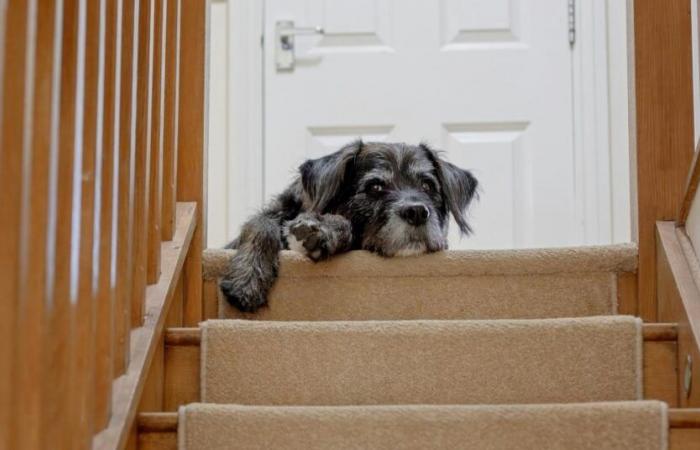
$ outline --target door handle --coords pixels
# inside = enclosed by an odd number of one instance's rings
[[[290,71],[294,70],[295,64],[294,39],[296,35],[323,35],[325,30],[321,27],[294,27],[294,21],[277,21],[275,26],[276,58],[276,66],[278,71]]]

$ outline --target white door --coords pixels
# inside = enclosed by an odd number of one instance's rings
[[[268,198],[288,184],[297,166],[305,159],[327,154],[353,139],[417,142],[425,141],[445,151],[448,159],[461,167],[472,169],[481,183],[481,198],[470,210],[475,236],[461,241],[453,236],[450,248],[489,248],[551,246],[574,244],[577,238],[574,220],[574,160],[572,106],[572,60],[568,37],[566,0],[300,0],[267,0],[265,5],[264,56],[264,196]],[[276,22],[292,20],[297,27],[323,27],[324,36],[296,35],[294,70],[279,70],[276,65]]]

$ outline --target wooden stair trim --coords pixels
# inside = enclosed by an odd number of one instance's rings
[[[96,435],[93,442],[93,449],[119,449],[124,448],[137,415],[139,403],[154,355],[161,341],[165,326],[166,318],[177,283],[181,276],[182,270],[196,226],[196,202],[177,203],[176,210],[176,229],[172,241],[161,242],[161,274],[159,282],[146,288],[146,311],[144,323],[141,327],[132,330],[130,341],[130,362],[127,372],[122,376],[114,380],[112,402],[112,414],[107,428]]]
[[[673,408],[669,410],[669,423],[672,428],[700,428],[700,408]]]
[[[643,337],[644,341],[674,341],[678,338],[677,324],[673,323],[644,323],[642,329]]]
[[[165,345],[198,346],[201,344],[201,328],[187,327],[189,328],[167,328],[164,335]]]
[[[178,427],[178,422],[179,418],[177,412],[148,412],[138,414],[138,429],[139,433],[149,433],[172,432],[176,432]]]
[[[173,433],[177,432],[179,418],[177,412],[159,412],[157,413],[140,413],[138,417],[138,429],[139,433]],[[700,408],[690,408],[686,409],[676,408],[670,408],[668,412],[669,428],[700,429]]]
[[[175,346],[197,346],[201,345],[201,328],[168,328],[165,332],[165,344]],[[676,323],[652,323],[650,324],[643,324],[642,331],[644,341],[672,341],[676,340],[678,335]]]

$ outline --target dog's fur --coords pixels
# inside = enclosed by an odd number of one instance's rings
[[[231,261],[229,274],[221,281],[220,286],[229,303],[242,311],[254,311],[265,304],[267,295],[276,278],[279,264],[278,252],[283,249],[291,249],[302,253],[315,261],[323,260],[335,254],[355,249],[364,249],[386,256],[403,256],[447,249],[447,231],[450,212],[464,235],[471,231],[465,217],[465,212],[477,189],[477,181],[471,173],[441,159],[438,153],[424,144],[413,146],[404,144],[368,143],[357,141],[330,155],[303,163],[299,169],[299,175],[288,188],[259,213],[245,223],[238,238],[226,247],[238,249]]]

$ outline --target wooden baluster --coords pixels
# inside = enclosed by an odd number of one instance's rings
[[[175,218],[178,141],[179,74],[180,48],[180,0],[164,0],[167,4],[166,37],[165,57],[166,61],[165,71],[164,113],[163,136],[162,208],[161,230],[163,240],[172,240],[174,230]]]
[[[115,287],[111,280],[112,264],[112,244],[116,236],[112,221],[116,216],[117,203],[112,201],[116,190],[114,172],[115,156],[118,163],[119,152],[115,150],[115,139],[117,132],[116,88],[115,84],[119,81],[116,61],[119,43],[117,39],[118,12],[122,2],[115,0],[105,0],[105,24],[104,41],[105,53],[102,86],[104,98],[103,109],[102,141],[98,143],[98,150],[101,154],[101,165],[96,170],[101,171],[99,187],[100,203],[99,218],[100,238],[97,253],[98,260],[96,264],[97,274],[95,298],[97,302],[96,318],[97,332],[95,343],[95,366],[93,410],[95,431],[103,429],[108,424],[111,404],[111,387],[114,368],[114,315]]]
[[[77,227],[79,238],[78,290],[75,308],[75,328],[74,333],[76,356],[71,379],[76,397],[78,422],[74,438],[75,448],[89,448],[94,428],[93,423],[93,395],[95,359],[95,288],[96,274],[94,270],[97,261],[92,261],[96,243],[100,240],[99,227],[95,227],[95,202],[96,162],[101,163],[101,147],[97,141],[101,140],[102,110],[102,96],[99,80],[104,48],[100,37],[103,33],[104,23],[101,16],[104,0],[81,0],[79,4],[81,9],[80,15],[78,65],[78,98],[82,100],[82,104],[77,104],[76,125],[82,133],[82,140],[76,140],[76,152],[81,154],[81,165],[77,187],[80,193],[81,205],[74,204],[75,213],[73,227]]]
[[[186,326],[196,326],[202,318],[202,253],[206,237],[206,205],[204,192],[205,180],[206,117],[207,99],[206,85],[207,51],[207,27],[208,1],[186,1],[181,3],[181,34],[180,59],[187,62],[180,67],[180,91],[188,94],[179,96],[178,168],[177,197],[179,201],[197,201],[197,225],[184,269],[184,321]]]
[[[52,113],[54,105],[53,91],[58,78],[58,72],[54,59],[54,46],[56,11],[55,0],[35,2],[30,8],[36,8],[35,41],[33,55],[27,55],[35,60],[33,74],[26,74],[26,81],[33,84],[33,93],[26,98],[33,102],[31,116],[31,131],[26,137],[24,152],[21,217],[22,217],[20,244],[22,249],[18,263],[20,270],[20,295],[18,320],[17,372],[22,374],[17,380],[15,388],[18,393],[18,448],[43,448],[47,446],[46,437],[40,430],[43,404],[46,400],[41,379],[51,375],[42,369],[43,357],[47,343],[46,325],[47,321],[45,306],[47,301],[47,244],[49,197],[49,168],[52,149]]]
[[[4,300],[0,302],[0,349],[2,356],[0,363],[0,447],[10,449],[27,442],[18,430],[25,431],[28,423],[25,417],[20,418],[17,413],[28,407],[18,403],[23,400],[24,382],[21,391],[16,390],[22,375],[20,371],[26,360],[19,353],[19,347],[23,347],[25,335],[19,336],[18,318],[22,320],[29,305],[20,304],[20,255],[23,250],[21,245],[23,205],[22,198],[25,189],[23,164],[26,160],[28,134],[26,130],[32,127],[32,111],[25,109],[25,99],[33,90],[32,64],[26,64],[33,59],[35,16],[32,11],[35,4],[22,1],[11,1],[0,5],[0,81],[0,202],[3,212],[0,216],[0,287]]]
[[[118,171],[119,169],[118,200],[117,262],[115,308],[115,376],[123,374],[128,364],[129,346],[129,338],[131,322],[132,274],[134,197],[135,126],[136,63],[137,49],[133,41],[138,30],[136,13],[138,12],[139,0],[123,0],[121,39],[120,83],[116,84],[115,95],[119,104],[119,134],[114,136],[118,139],[119,156]]]
[[[78,0],[64,0],[60,40],[61,44],[60,67],[60,103],[58,107],[58,136],[51,146],[58,145],[57,150],[52,152],[50,167],[48,192],[51,196],[49,210],[49,254],[48,267],[50,271],[48,277],[49,300],[46,306],[48,313],[47,342],[44,385],[46,392],[43,411],[42,428],[51,445],[57,448],[74,448],[72,440],[76,422],[76,406],[71,377],[71,365],[75,357],[73,308],[77,293],[76,272],[70,268],[74,249],[79,243],[72,236],[72,217],[74,200],[75,152],[75,129],[79,4]]]
[[[132,289],[131,324],[132,328],[142,326],[145,307],[146,272],[148,248],[148,233],[151,137],[151,75],[153,16],[153,0],[141,0],[140,8],[138,16],[138,49],[136,115],[136,160],[134,232],[132,236],[135,245],[134,254]]]
[[[165,43],[167,8],[167,0],[154,0],[153,62],[152,104],[152,123],[150,186],[147,271],[147,284],[155,284],[160,276],[161,220],[163,146],[164,93],[165,59]]]

